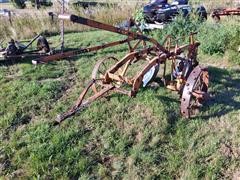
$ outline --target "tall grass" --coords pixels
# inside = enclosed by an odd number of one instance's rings
[[[34,9],[18,10],[20,15],[13,16],[12,23],[11,25],[6,18],[0,17],[0,39],[9,39],[10,37],[16,39],[23,39],[30,38],[39,33],[45,33],[49,35],[59,33],[60,28],[59,21],[56,17],[53,23],[48,15],[48,11],[53,11],[59,13],[60,7],[58,3],[54,3],[53,8],[49,10],[47,9],[37,11]],[[114,25],[119,23],[127,19],[132,16],[137,9],[139,9],[142,4],[149,1],[145,1],[140,0],[138,1],[126,1],[116,4],[118,5],[101,6],[91,7],[88,9],[84,9],[80,7],[76,6],[71,6],[67,8],[67,13],[72,13],[99,21]],[[221,6],[227,7],[232,5],[233,7],[234,1],[228,0],[224,1],[220,0],[216,2],[212,0],[191,0],[190,4],[196,5],[198,4],[202,4],[206,7],[209,12],[214,8]],[[65,31],[71,31],[69,32],[78,31],[85,31],[90,29],[89,27],[69,22],[65,22]],[[187,23],[181,25],[186,26],[181,30],[188,31],[189,28]],[[173,34],[177,34],[174,31]],[[118,2],[116,1],[110,1],[113,2]]]
[[[78,6],[72,7],[72,11],[77,14],[81,16],[83,16],[96,20],[110,24],[114,25],[114,24],[122,22],[122,21],[127,19],[132,16],[138,6],[134,3],[135,4],[121,4],[105,6],[101,6],[91,7],[87,9],[84,9]]]
[[[34,10],[21,10],[25,12],[20,14],[22,15],[13,16],[11,25],[7,18],[0,18],[0,39],[7,39],[10,37],[15,39],[19,39],[30,38],[36,34],[44,32],[48,34],[54,33],[58,33],[60,29],[59,21],[55,16],[54,22],[51,21],[47,10],[42,10],[38,11]],[[76,7],[72,6],[68,7],[67,13],[71,13],[96,20],[102,22],[114,25],[121,22],[126,19],[127,19],[132,15],[136,8],[136,4],[135,3],[131,4],[119,4],[115,6],[107,6],[105,7],[101,6],[91,7],[88,9],[84,9],[80,7]],[[77,31],[85,31],[90,29],[89,27],[71,23],[72,22],[65,22],[65,30],[70,32]],[[59,13],[60,7],[55,4],[53,11]]]
[[[234,7],[236,3],[235,2],[234,0],[216,0],[218,1],[214,0],[190,0],[190,3],[194,5],[200,5],[198,4],[204,5],[206,9],[207,9],[209,13],[214,9],[217,8],[230,7]]]

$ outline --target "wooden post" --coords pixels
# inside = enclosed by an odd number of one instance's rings
[[[61,26],[60,24],[61,28],[60,26],[61,30],[61,50],[63,53],[64,49],[64,20],[61,20]],[[64,14],[65,10],[65,4],[64,0],[62,0],[61,9],[61,14]]]
[[[12,25],[12,20],[11,11],[8,11],[8,19],[11,25]]]

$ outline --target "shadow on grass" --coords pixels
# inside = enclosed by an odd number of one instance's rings
[[[163,103],[165,107],[165,112],[167,116],[167,120],[168,124],[165,130],[165,134],[175,134],[176,124],[180,117],[180,101],[175,98],[164,96],[158,96],[159,101],[163,102]],[[176,106],[172,106],[170,105],[174,103],[178,105],[175,109],[174,107]],[[172,107],[174,108],[171,108]]]
[[[219,68],[213,67],[209,67],[210,81],[210,92],[212,96],[212,97],[206,104],[206,106],[204,106],[203,111],[207,111],[207,110],[211,111],[207,114],[209,115],[202,116],[203,119],[206,119],[215,117],[219,117],[240,109],[240,101],[237,101],[236,98],[240,98],[240,69],[232,70],[221,69]]]
[[[165,113],[168,124],[165,130],[165,134],[171,134],[175,133],[176,125],[177,122],[181,116],[180,115],[180,99],[179,99],[175,97],[170,97],[166,94],[164,95],[157,95],[156,97],[157,101],[159,101],[161,102],[164,109],[164,113]],[[165,87],[161,77],[156,77],[153,82],[158,84],[157,85],[156,87],[154,84],[154,86],[150,83],[147,87],[142,89],[142,91],[145,91],[149,89],[155,90],[160,89],[166,89],[166,87]],[[170,79],[170,75],[167,75],[166,78],[167,80]],[[169,92],[170,93],[171,93],[170,89]],[[171,92],[174,93],[176,92]]]
[[[198,115],[192,119],[197,119],[201,118],[205,120],[212,118],[223,116],[229,113],[236,111],[240,109],[240,100],[235,100],[240,98],[240,69],[231,70],[214,67],[209,67],[210,81],[210,85],[209,92],[213,98],[206,102],[204,106],[200,111],[204,113]],[[157,98],[162,101],[165,107],[166,115],[167,113],[168,128],[166,128],[166,133],[175,133],[175,127],[177,122],[181,117],[179,109],[174,109],[168,108],[174,103],[178,104],[180,109],[180,101],[175,98],[164,96],[158,96]],[[159,88],[164,88],[162,83]],[[158,78],[157,83],[162,82]]]
[[[235,100],[240,98],[240,69],[231,70],[214,67],[209,67],[210,83],[210,87],[209,92],[213,98],[206,102],[204,106],[201,110],[204,113],[201,115],[198,114],[196,118],[201,118],[207,120],[210,118],[219,117],[238,110],[240,109],[240,100]],[[169,132],[172,132],[178,119],[180,118],[180,112],[172,109],[166,108],[169,125]],[[166,107],[170,106],[171,101],[180,105],[180,101],[178,102],[178,100],[164,96],[160,96],[162,97],[158,97],[166,106]]]

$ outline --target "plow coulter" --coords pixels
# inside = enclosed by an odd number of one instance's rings
[[[160,70],[162,75],[162,80],[165,86],[173,91],[177,91],[180,96],[181,108],[180,108],[182,116],[189,118],[196,115],[196,114],[203,105],[204,101],[208,99],[208,89],[209,81],[208,72],[206,68],[199,65],[197,58],[197,51],[200,43],[194,40],[195,33],[190,34],[188,43],[181,45],[178,43],[179,39],[175,40],[170,36],[166,37],[162,46],[157,40],[143,35],[138,28],[136,32],[130,31],[130,28],[126,29],[122,29],[85,18],[74,15],[62,14],[58,16],[60,20],[71,20],[73,23],[77,23],[127,36],[126,39],[98,46],[60,53],[40,58],[35,60],[34,63],[43,63],[84,53],[122,44],[127,44],[129,50],[123,58],[119,59],[115,57],[105,57],[97,62],[92,72],[91,80],[82,92],[74,105],[66,112],[58,116],[56,120],[59,124],[60,123],[77,112],[85,108],[97,99],[108,95],[112,93],[119,93],[133,97],[136,95],[140,88],[147,86],[150,82],[154,80]],[[166,72],[167,67],[171,67],[170,69],[171,77],[167,79]],[[132,20],[129,24],[133,23]]]

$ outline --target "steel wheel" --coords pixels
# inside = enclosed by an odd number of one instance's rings
[[[194,116],[199,112],[199,108],[203,106],[203,102],[209,98],[209,96],[207,92],[208,91],[209,77],[207,69],[196,66],[190,74],[184,87],[181,100],[181,113],[184,117],[189,118]]]
[[[93,71],[92,72],[92,79],[97,79],[95,80],[99,79],[103,80],[108,69],[112,66],[118,62],[118,59],[114,57],[106,57],[106,58],[99,60],[94,67]],[[97,81],[94,85],[93,83],[92,89],[94,92],[95,93],[99,92],[103,87],[102,86],[102,81]]]

